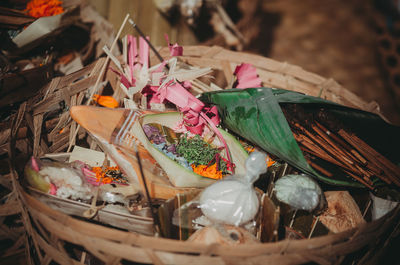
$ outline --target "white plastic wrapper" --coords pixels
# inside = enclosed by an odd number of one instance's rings
[[[124,206],[129,206],[129,199],[128,199],[124,196],[121,194],[115,193],[113,192],[100,190],[100,194],[99,196],[102,201],[113,204],[116,203],[120,203],[126,205]]]
[[[370,196],[373,202],[372,207],[372,220],[376,220],[380,218],[389,212],[396,207],[399,203],[397,202],[381,198],[378,197],[373,195],[374,194],[370,193]]]
[[[53,188],[49,193],[57,196],[61,198],[67,199],[69,198],[75,200],[79,199],[89,201],[93,196],[93,187],[86,181],[85,177],[79,168],[75,168],[79,166],[79,165],[65,163],[53,161],[44,160],[40,160],[39,163],[41,164],[40,171],[37,173],[42,176],[46,181],[53,184]]]
[[[242,176],[230,176],[207,187],[200,195],[190,202],[186,203],[179,209],[175,210],[173,221],[174,225],[182,225],[180,218],[183,212],[190,216],[195,217],[189,225],[196,228],[196,225],[225,224],[240,226],[250,222],[258,213],[260,204],[259,199],[253,187],[253,183],[257,180],[260,174],[265,173],[267,169],[266,160],[266,155],[259,152],[253,152],[246,161],[246,175]]]
[[[282,177],[275,182],[274,191],[278,200],[289,205],[293,208],[297,210],[313,211],[319,206],[321,201],[324,200],[322,191],[318,184],[310,177],[303,175],[287,175]]]
[[[249,222],[257,214],[259,206],[259,201],[257,196],[251,185],[248,183],[241,182],[240,180],[231,179],[218,182],[205,189],[200,198],[200,207],[204,215],[212,221],[218,223],[222,223],[239,226],[240,225]]]

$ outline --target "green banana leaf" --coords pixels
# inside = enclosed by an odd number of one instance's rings
[[[287,90],[266,88],[249,88],[247,89],[234,89],[204,93],[200,99],[204,102],[210,104],[217,105],[224,126],[268,152],[284,160],[293,166],[307,173],[312,175],[326,183],[336,185],[342,185],[354,187],[363,187],[363,185],[350,179],[346,179],[330,178],[323,176],[314,170],[307,162],[294,137],[287,121],[281,109],[280,104],[301,104],[308,107],[323,107],[328,109],[347,126],[369,143],[377,137],[374,128],[379,128],[381,133],[383,130],[387,143],[379,142],[372,146],[389,157],[395,157],[399,150],[395,146],[399,147],[397,138],[400,133],[399,128],[390,125],[374,114],[342,106],[332,102],[322,99]],[[392,140],[396,141],[395,145]]]

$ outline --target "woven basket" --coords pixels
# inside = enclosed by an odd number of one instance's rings
[[[301,240],[285,240],[274,243],[230,246],[214,244],[209,245],[147,236],[132,232],[128,232],[95,224],[88,221],[75,218],[54,210],[30,195],[22,188],[17,180],[17,174],[14,169],[11,173],[14,189],[17,194],[23,220],[28,236],[26,241],[32,248],[27,252],[29,261],[47,265],[52,261],[62,264],[80,264],[84,262],[87,254],[108,264],[121,264],[124,260],[143,263],[166,264],[297,264],[309,262],[316,262],[320,264],[339,264],[355,252],[362,261],[366,261],[376,255],[379,248],[373,246],[382,246],[399,232],[400,206],[378,220],[345,232]],[[299,67],[279,62],[256,55],[229,51],[219,47],[196,47],[184,47],[184,55],[181,59],[191,65],[208,66],[220,70],[224,73],[226,84],[230,83],[235,66],[244,62],[253,63],[265,86],[288,89],[315,96],[319,96],[347,106],[379,113],[379,109],[376,103],[367,103],[332,80],[304,71]],[[160,52],[164,58],[168,58],[168,49],[162,48]],[[157,62],[152,58],[151,62]]]
[[[39,255],[40,263],[45,264],[52,260],[61,264],[78,264],[79,260],[73,259],[64,247],[66,242],[72,243],[83,247],[85,251],[89,252],[107,264],[120,264],[121,259],[143,263],[166,264],[299,264],[312,261],[321,264],[331,264],[341,261],[345,256],[368,246],[372,249],[376,246],[380,246],[390,239],[390,233],[399,229],[398,225],[400,220],[400,206],[379,220],[361,226],[355,229],[337,234],[301,240],[286,240],[274,243],[268,243],[253,245],[223,246],[214,244],[208,245],[146,236],[130,232],[126,232],[79,220],[51,209],[28,194],[17,184],[24,222],[28,233],[33,238],[33,246]]]

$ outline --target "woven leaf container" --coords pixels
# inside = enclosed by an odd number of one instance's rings
[[[107,227],[82,219],[75,218],[54,210],[33,197],[24,190],[18,181],[17,173],[14,169],[11,173],[14,190],[17,194],[18,200],[27,234],[26,242],[31,250],[26,252],[31,263],[49,264],[53,261],[62,264],[83,264],[89,255],[107,264],[126,264],[126,261],[159,264],[298,264],[313,262],[321,264],[341,264],[348,256],[357,252],[361,263],[369,261],[378,254],[380,247],[390,241],[399,232],[400,207],[396,208],[382,218],[341,233],[300,240],[287,240],[271,243],[232,246],[181,241],[143,235]],[[194,47],[184,47],[184,54],[180,59],[191,65],[211,67],[223,73],[224,82],[230,85],[236,65],[245,62],[253,64],[257,69],[264,86],[288,89],[323,98],[351,107],[374,112],[379,114],[379,109],[376,103],[367,103],[331,79],[327,79],[306,71],[298,67],[259,56],[238,52],[229,51],[219,47]],[[160,52],[164,58],[169,58],[168,48],[161,48]],[[36,141],[35,147],[40,148],[40,140]],[[158,63],[153,57],[151,63]]]

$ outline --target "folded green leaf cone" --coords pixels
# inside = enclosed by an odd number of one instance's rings
[[[199,99],[208,104],[218,106],[219,114],[225,127],[270,153],[276,156],[302,171],[312,175],[324,182],[329,184],[356,187],[363,187],[363,185],[350,179],[328,178],[316,172],[307,162],[294,137],[287,121],[282,111],[280,104],[291,103],[301,104],[308,107],[322,107],[334,113],[336,117],[358,135],[364,139],[380,152],[397,164],[399,159],[396,155],[400,149],[399,141],[400,129],[385,122],[375,114],[343,106],[320,98],[309,96],[296,92],[281,89],[261,88],[250,88],[246,89],[233,89],[204,93]]]

